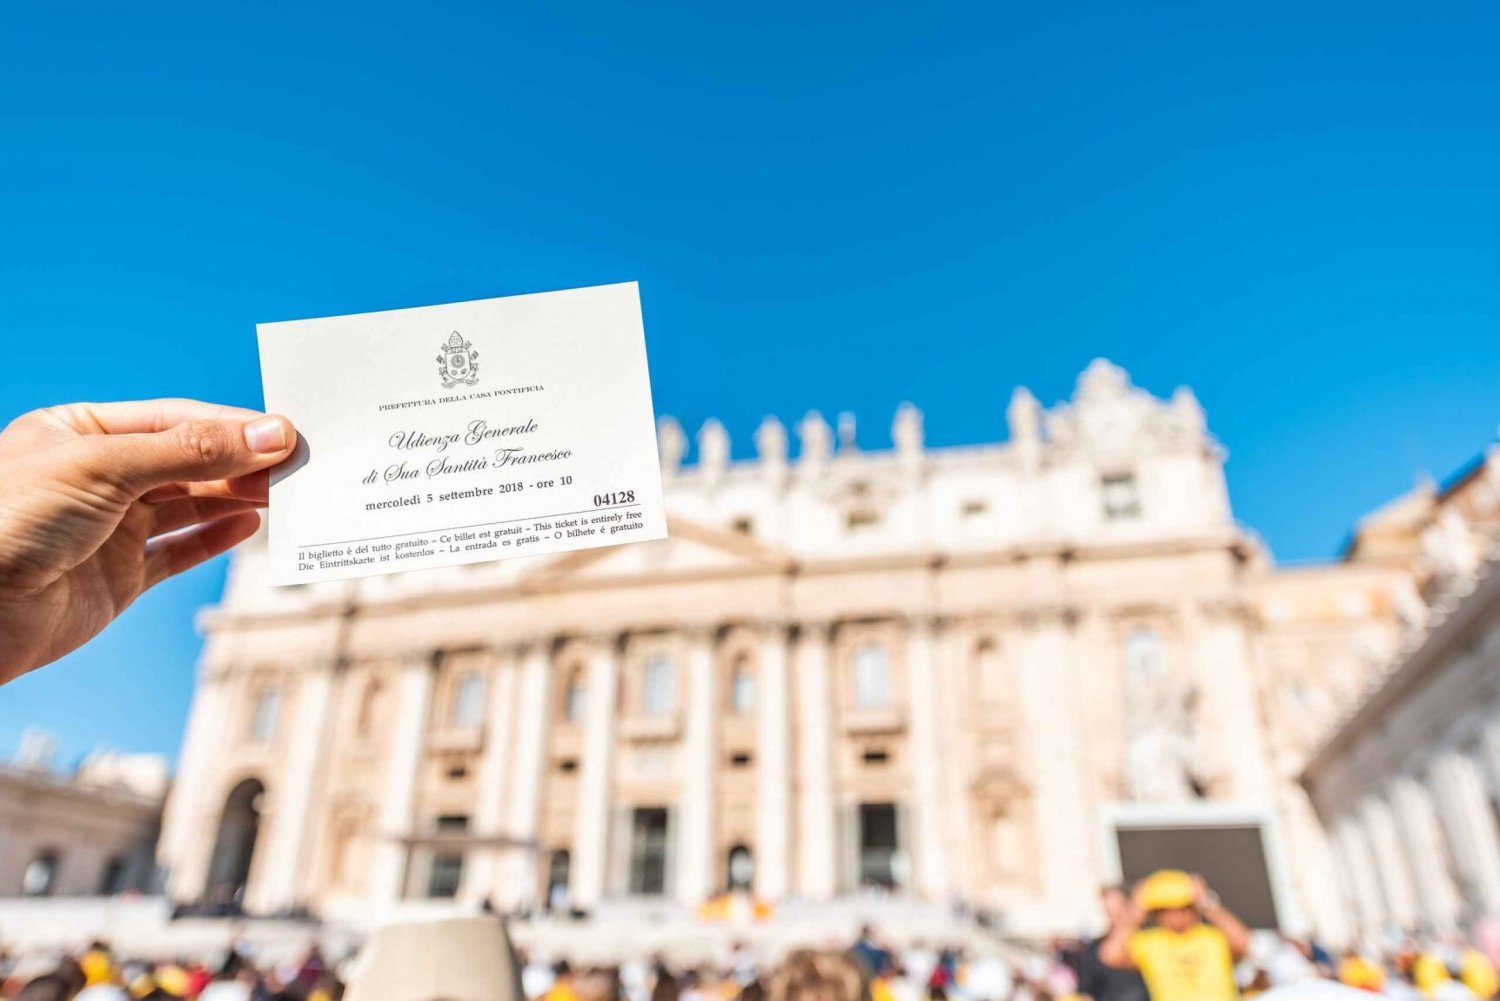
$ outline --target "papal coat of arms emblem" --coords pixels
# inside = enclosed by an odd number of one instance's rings
[[[444,388],[451,388],[459,384],[471,386],[477,384],[477,351],[473,350],[470,343],[455,331],[451,335],[437,357],[439,372]]]

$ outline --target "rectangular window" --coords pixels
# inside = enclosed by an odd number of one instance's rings
[[[562,710],[564,722],[572,724],[580,723],[584,717],[586,692],[584,683],[579,673],[575,672],[570,679],[565,691]]]
[[[255,704],[251,727],[251,740],[255,743],[262,744],[270,742],[275,732],[281,699],[281,692],[273,687],[260,691]]]
[[[1139,517],[1141,509],[1136,479],[1133,473],[1115,473],[1104,475],[1101,479],[1101,488],[1105,520],[1121,520]]]
[[[736,715],[743,716],[753,713],[755,706],[755,676],[746,664],[740,663],[732,673],[730,687],[730,703],[732,712]]]
[[[484,718],[485,677],[477,672],[468,672],[460,678],[454,692],[451,716],[451,724],[457,729],[470,729],[480,727]]]
[[[874,644],[867,644],[857,649],[854,655],[853,672],[855,705],[861,708],[880,708],[891,704],[891,689],[889,657],[884,647]]]
[[[674,708],[673,662],[662,656],[654,656],[646,664],[643,676],[642,711],[647,716],[668,716]]]

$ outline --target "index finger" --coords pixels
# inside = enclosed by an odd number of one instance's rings
[[[75,403],[46,408],[50,412],[63,420],[80,434],[121,434],[154,433],[166,430],[188,420],[217,419],[245,420],[258,416],[263,412],[239,407],[216,404],[185,398],[164,398],[155,400],[100,403]]]
[[[195,497],[246,500],[261,502],[268,501],[269,474],[266,469],[241,476],[217,480],[179,482],[156,487],[142,495],[141,500],[148,502],[157,502],[191,496]]]

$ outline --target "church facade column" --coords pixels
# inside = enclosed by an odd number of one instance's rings
[[[1036,609],[1022,618],[1019,686],[1024,707],[1025,737],[1033,764],[1037,836],[1045,849],[1041,854],[1044,895],[1057,909],[1051,920],[1058,925],[1079,925],[1091,919],[1098,876],[1095,830],[1098,821],[1088,795],[1085,755],[1073,727],[1082,716],[1075,686],[1072,641],[1077,615],[1071,608],[1049,607]]]
[[[939,769],[942,784],[944,849],[950,887],[973,897],[979,889],[970,879],[977,870],[974,839],[975,819],[970,795],[978,770],[978,755],[957,750],[950,744]],[[953,740],[971,731],[967,706],[975,698],[970,664],[976,645],[972,624],[950,623],[939,635],[935,648],[936,689],[938,696],[939,739]]]
[[[760,650],[756,700],[757,728],[756,776],[757,780],[756,835],[754,862],[754,887],[757,896],[774,900],[787,894],[790,888],[791,748],[787,670],[788,630],[783,624],[772,624],[765,627]]]
[[[1226,769],[1235,798],[1268,808],[1274,806],[1274,785],[1270,763],[1259,720],[1259,698],[1250,664],[1243,610],[1233,604],[1211,602],[1203,605],[1189,604],[1182,609],[1182,618],[1195,668],[1194,678],[1211,717],[1208,722],[1223,753],[1215,754],[1215,763]]]
[[[1343,868],[1350,884],[1349,891],[1358,914],[1361,934],[1366,940],[1375,941],[1385,930],[1388,918],[1376,870],[1376,862],[1361,818],[1350,811],[1342,815],[1336,825],[1335,836],[1342,856]]]
[[[536,906],[542,903],[537,838],[543,774],[553,713],[551,702],[551,642],[537,642],[526,645],[520,652],[514,747],[508,789],[506,833],[514,838],[531,842],[532,848],[510,848],[503,856],[499,901],[504,910],[520,906]]]
[[[1475,761],[1457,748],[1440,754],[1432,769],[1442,821],[1459,875],[1463,881],[1463,893],[1473,913],[1500,913],[1500,838],[1497,834],[1493,816]]]
[[[830,663],[831,626],[826,623],[802,624],[797,641],[796,664],[799,796],[798,801],[798,888],[804,897],[824,900],[837,894],[838,874],[832,765],[832,713]]]
[[[683,749],[684,772],[679,809],[681,835],[676,856],[677,869],[675,891],[681,901],[691,905],[702,901],[712,892],[715,803],[715,778],[720,764],[717,745],[717,667],[714,648],[715,634],[711,629],[696,627],[688,631],[686,716]]]
[[[166,894],[173,900],[195,901],[203,897],[209,864],[223,806],[220,797],[229,792],[222,789],[217,767],[224,747],[234,729],[230,716],[231,704],[227,671],[201,667],[180,755],[180,767],[166,806],[158,862],[167,870]]]
[[[609,846],[608,841],[610,788],[614,755],[615,709],[619,679],[619,645],[615,636],[595,638],[590,656],[587,697],[584,718],[585,747],[579,783],[579,799],[573,839],[570,895],[574,904],[587,908],[597,904],[604,895]]]
[[[430,703],[436,670],[436,661],[432,650],[421,650],[410,656],[398,679],[395,723],[392,729],[378,823],[377,840],[371,875],[371,897],[379,903],[394,904],[405,895],[409,847],[402,839],[411,833],[419,772],[426,741]]]
[[[309,819],[320,782],[324,762],[329,709],[343,667],[332,661],[306,667],[298,676],[294,713],[285,731],[289,745],[284,766],[278,775],[278,788],[272,790],[274,817],[264,859],[256,866],[256,880],[246,888],[246,904],[249,909],[263,913],[289,909],[304,902],[299,896],[304,888],[310,836]]]
[[[511,749],[511,736],[518,671],[515,650],[507,649],[496,653],[487,678],[483,747],[477,775],[477,794],[473,830],[484,838],[507,834],[505,811]],[[460,898],[476,904],[494,898],[498,890],[501,854],[510,850],[487,845],[472,851],[465,863]]]
[[[1480,740],[1480,745],[1485,756],[1487,767],[1483,769],[1496,782],[1500,782],[1500,709],[1493,711],[1483,725]],[[1492,790],[1495,795],[1500,796],[1500,785]]]
[[[1376,865],[1390,922],[1399,928],[1412,928],[1416,926],[1418,915],[1414,888],[1394,820],[1388,805],[1380,796],[1371,794],[1360,804],[1360,813]]]
[[[1424,924],[1438,934],[1449,934],[1456,930],[1460,906],[1457,888],[1444,861],[1447,854],[1430,790],[1411,775],[1401,774],[1393,779],[1388,793],[1407,862],[1414,875],[1415,898]]]
[[[1290,853],[1297,867],[1299,892],[1309,924],[1307,929],[1287,928],[1288,932],[1295,935],[1308,931],[1321,940],[1335,944],[1352,941],[1355,936],[1355,917],[1345,900],[1344,880],[1331,831],[1321,823],[1309,796],[1301,786],[1288,783],[1281,788],[1280,813]],[[1397,841],[1404,861],[1404,847]]]
[[[945,898],[950,890],[944,835],[944,814],[942,790],[942,770],[944,759],[940,737],[937,701],[941,687],[935,678],[934,623],[930,617],[916,616],[909,620],[907,628],[907,676],[911,721],[913,783],[916,829],[915,834],[916,886],[923,895],[935,899]]]

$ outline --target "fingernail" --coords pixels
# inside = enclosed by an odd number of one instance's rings
[[[286,433],[282,420],[273,416],[266,416],[249,423],[245,428],[246,441],[251,450],[257,453],[268,454],[279,452],[286,447]]]

